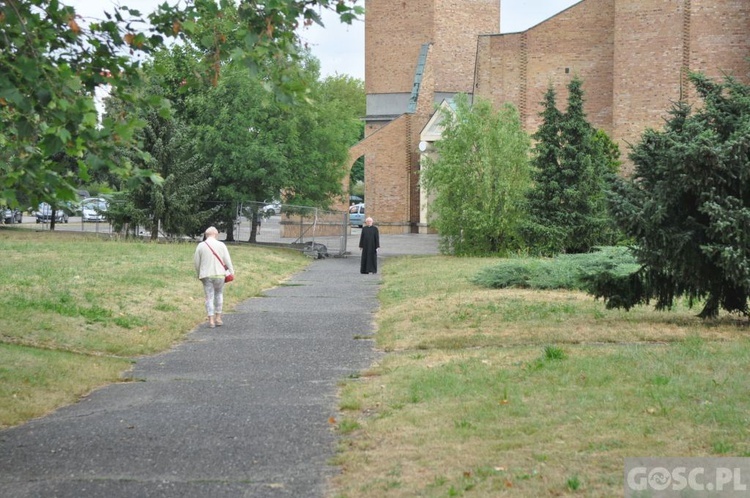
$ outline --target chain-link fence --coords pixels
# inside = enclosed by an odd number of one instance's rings
[[[252,240],[253,222],[254,216],[257,224],[254,241],[258,243],[281,245],[297,248],[312,257],[339,257],[347,254],[347,243],[350,230],[348,216],[348,212],[287,204],[246,202],[239,204],[237,222],[234,228],[235,239],[245,241]]]
[[[111,223],[106,219],[106,213],[102,212],[93,211],[84,216],[80,210],[67,210],[59,209],[54,211],[54,229],[57,231],[74,231],[99,233],[111,235],[115,233]],[[44,231],[53,229],[52,210],[38,210],[40,209],[23,212],[19,220],[5,220],[6,226],[11,224],[25,228],[31,228]]]
[[[329,210],[312,207],[277,203],[243,202],[237,204],[237,211],[232,232],[232,239],[237,242],[249,242],[290,247],[300,250],[312,257],[339,257],[348,253],[347,244],[351,230],[347,211]],[[125,225],[119,233],[108,219],[104,211],[101,216],[87,218],[81,212],[61,213],[55,219],[55,230],[93,232],[114,236],[151,238],[151,232],[145,227]],[[35,212],[23,214],[23,224],[27,227],[34,223],[37,229],[46,230],[51,229],[51,218],[37,218]],[[159,233],[159,238],[164,238],[165,234]]]

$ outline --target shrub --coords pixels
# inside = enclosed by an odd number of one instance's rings
[[[506,259],[491,267],[484,268],[471,281],[478,285],[491,288],[567,289],[586,291],[598,296],[596,292],[605,284],[624,285],[640,268],[630,250],[625,247],[599,247],[592,253],[559,255],[548,259]]]

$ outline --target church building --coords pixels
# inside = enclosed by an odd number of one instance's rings
[[[750,83],[750,0],[584,0],[521,33],[500,33],[501,0],[365,0],[365,57],[366,125],[365,138],[349,150],[351,162],[364,155],[366,214],[374,217],[382,233],[413,233],[429,231],[424,195],[420,197],[419,180],[420,158],[439,137],[434,120],[437,107],[460,92],[491,101],[497,107],[509,101],[518,109],[526,132],[533,133],[540,123],[542,97],[551,84],[556,91],[558,107],[566,105],[568,83],[575,75],[583,81],[585,112],[592,125],[606,132],[619,146],[624,158],[646,128],[661,128],[672,103],[681,100],[694,104],[699,102],[686,77],[690,71],[700,71],[716,79],[728,74]]]

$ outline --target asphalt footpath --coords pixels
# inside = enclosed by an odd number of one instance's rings
[[[378,357],[371,339],[380,275],[360,275],[358,252],[347,257],[316,260],[284,284],[225,312],[224,326],[210,329],[201,324],[180,344],[164,353],[139,359],[127,376],[131,380],[98,389],[74,405],[64,407],[49,415],[0,432],[0,497],[107,497],[291,497],[325,497],[328,479],[338,470],[330,463],[336,452],[337,395],[338,383],[371,365]],[[437,241],[433,236],[411,235],[381,236],[381,263],[390,256],[437,253]]]

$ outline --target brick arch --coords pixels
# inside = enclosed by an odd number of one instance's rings
[[[346,165],[346,177],[344,180],[344,191],[349,191],[349,179],[353,165],[361,157],[366,157],[367,148],[363,145],[364,139],[353,146],[349,150],[349,156]]]
[[[347,172],[359,157],[365,156],[365,192],[368,213],[372,213],[382,232],[403,233],[408,232],[409,222],[409,209],[410,193],[405,180],[410,170],[410,147],[409,132],[411,124],[411,115],[403,114],[374,132],[350,148]],[[349,187],[349,179],[347,174],[343,185],[346,192]]]
[[[365,140],[362,140],[349,149],[349,155],[347,160],[344,164],[345,174],[342,180],[342,190],[346,195],[342,202],[334,206],[334,209],[347,210],[349,206],[349,201],[348,197],[350,190],[350,176],[351,170],[355,162],[361,157],[366,156],[366,147],[362,145]]]

